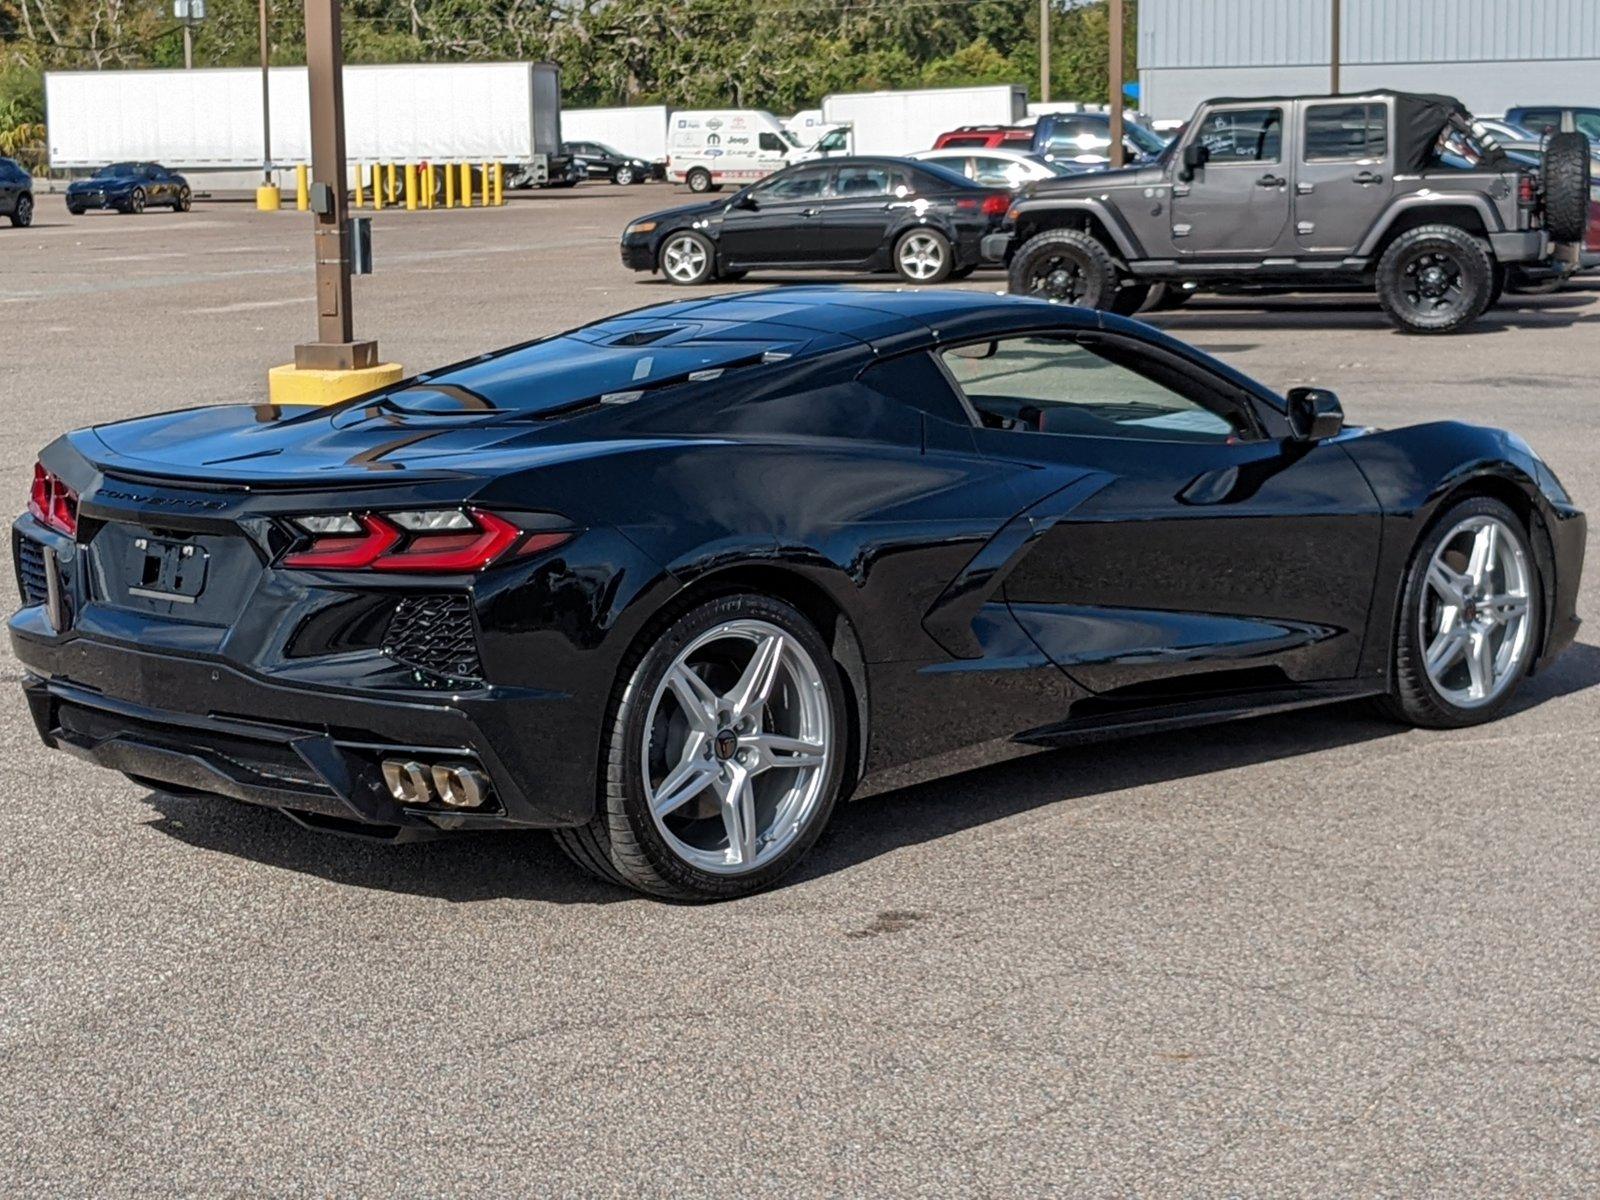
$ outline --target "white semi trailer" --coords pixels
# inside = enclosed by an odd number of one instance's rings
[[[347,155],[351,161],[452,161],[528,163],[535,178],[548,177],[551,161],[561,155],[560,71],[551,63],[513,62],[488,64],[418,64],[346,66],[343,77]],[[151,160],[184,171],[223,171],[264,166],[261,75],[256,68],[50,72],[45,77],[47,136],[52,167],[90,167],[121,160]],[[282,167],[311,160],[309,94],[306,67],[270,68],[271,161]]]
[[[628,156],[641,158],[653,163],[664,161],[667,155],[668,124],[672,110],[665,106],[629,106],[562,110],[562,134],[567,142],[594,142],[604,144]]]
[[[848,127],[850,152],[858,154],[901,155],[931,148],[939,134],[966,125],[1015,125],[1027,115],[1027,89],[1020,85],[989,85],[968,87],[834,94],[823,97],[820,126]]]

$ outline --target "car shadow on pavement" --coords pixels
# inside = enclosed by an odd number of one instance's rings
[[[1406,728],[1384,720],[1360,702],[1235,722],[1222,727],[1206,727],[1031,754],[879,793],[841,807],[805,864],[781,886],[788,887],[866,862],[896,849],[933,840],[1054,803],[1207,775],[1408,734]],[[336,885],[395,892],[456,902],[508,899],[551,903],[602,904],[644,898],[593,879],[569,862],[551,839],[537,832],[475,833],[404,845],[368,842],[305,829],[273,811],[223,799],[190,798],[152,792],[144,800],[159,814],[149,827],[199,849],[234,855],[263,865],[318,877]],[[1512,710],[1514,714],[1600,684],[1600,647],[1578,643],[1523,687]]]
[[[1139,318],[1178,336],[1190,331],[1218,330],[1259,332],[1264,319],[1323,330],[1366,330],[1413,337],[1393,327],[1374,299],[1350,297],[1331,299],[1236,297],[1205,296],[1192,301],[1181,310],[1141,314]],[[1592,312],[1593,295],[1561,293],[1549,296],[1506,296],[1492,310],[1453,337],[1469,337],[1528,328],[1558,328],[1600,320],[1600,312]]]

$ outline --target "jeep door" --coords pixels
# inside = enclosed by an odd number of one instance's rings
[[[1362,102],[1303,102],[1299,105],[1301,134],[1296,172],[1294,206],[1296,240],[1302,252],[1351,254],[1384,210],[1394,189],[1389,110],[1388,102],[1378,100]]]
[[[1181,164],[1187,145],[1204,146],[1209,156],[1188,181],[1175,176],[1170,209],[1172,236],[1181,255],[1227,257],[1274,250],[1286,241],[1290,205],[1284,105],[1255,103],[1212,107],[1201,117],[1178,150],[1174,162]]]

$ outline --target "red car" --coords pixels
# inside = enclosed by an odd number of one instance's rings
[[[937,136],[932,149],[960,148],[1013,148],[1023,150],[1031,149],[1035,131],[1030,127],[982,126],[962,126]]]

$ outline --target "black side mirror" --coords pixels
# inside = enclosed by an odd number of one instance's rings
[[[1180,179],[1185,182],[1191,181],[1196,171],[1201,168],[1208,162],[1210,155],[1209,148],[1197,142],[1185,146],[1182,153],[1182,170],[1180,174]]]
[[[1342,431],[1344,423],[1342,408],[1337,396],[1330,390],[1313,387],[1295,387],[1287,393],[1287,417],[1293,441],[1311,443],[1334,437]]]
[[[732,202],[731,207],[744,210],[755,211],[759,209],[759,204],[753,194],[749,193],[744,193],[735,198]]]

